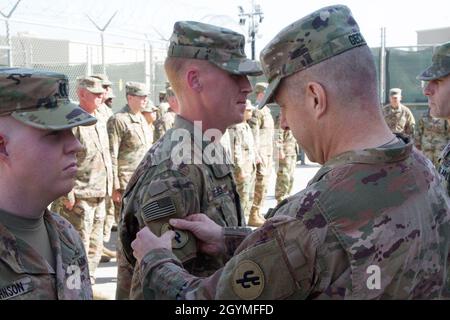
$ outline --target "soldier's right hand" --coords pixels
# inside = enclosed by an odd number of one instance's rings
[[[74,206],[76,201],[71,201],[68,199],[64,199],[63,202],[64,206],[68,209],[66,210],[72,210]]]
[[[225,252],[223,228],[217,224],[207,216],[201,213],[188,215],[185,219],[170,219],[169,223],[176,229],[187,230],[193,233],[198,240],[199,249],[203,252],[210,255],[219,255]]]
[[[121,204],[119,203],[121,203],[122,195],[122,191],[118,189],[116,190],[114,190],[112,194],[112,198],[113,202]]]

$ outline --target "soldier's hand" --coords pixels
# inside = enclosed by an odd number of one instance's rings
[[[136,238],[131,244],[135,258],[140,262],[151,250],[163,248],[165,249],[172,250],[172,240],[175,236],[175,232],[170,230],[166,232],[159,237],[152,233],[148,227],[145,227],[136,234]]]
[[[279,160],[284,160],[286,156],[285,155],[284,151],[282,150],[280,150],[279,153]]]
[[[113,202],[117,203],[121,203],[122,195],[122,191],[118,189],[113,191],[112,198]]]
[[[72,210],[74,206],[76,201],[71,201],[68,199],[64,199],[63,201],[63,205],[65,206],[67,210]]]
[[[200,214],[193,214],[189,215],[184,219],[170,219],[169,223],[176,229],[187,230],[193,233],[198,240],[200,240],[198,244],[201,251],[211,255],[219,255],[225,252],[223,233],[223,228],[217,224],[207,216],[204,214],[198,213]]]

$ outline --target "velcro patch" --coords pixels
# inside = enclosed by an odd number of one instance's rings
[[[265,286],[265,281],[263,272],[258,264],[252,261],[248,260],[244,260],[237,265],[233,274],[232,282],[232,286],[233,290],[238,297],[245,300],[252,300],[258,298],[261,294]]]
[[[146,222],[157,220],[162,218],[167,217],[176,213],[176,208],[173,201],[171,197],[165,197],[160,199],[152,201],[143,206],[142,210],[143,212],[143,217]]]
[[[33,286],[32,282],[30,277],[25,277],[20,279],[19,279],[10,284],[0,288],[0,300],[6,300],[26,293],[34,289]]]

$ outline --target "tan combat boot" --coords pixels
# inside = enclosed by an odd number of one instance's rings
[[[264,224],[265,220],[264,218],[260,217],[258,213],[254,211],[250,213],[248,221],[248,226],[253,227],[260,227]]]
[[[104,246],[100,262],[103,263],[109,262],[112,258],[116,258],[116,252],[111,250],[110,250]]]

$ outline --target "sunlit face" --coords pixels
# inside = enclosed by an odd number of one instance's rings
[[[76,153],[80,151],[82,147],[80,143],[75,137],[70,129],[57,131],[38,129],[14,120],[16,122],[8,137],[8,142],[6,146],[9,166],[7,175],[15,181],[20,181],[23,185],[23,192],[29,196],[43,197],[48,203],[69,192],[73,188],[77,170],[77,162]]]
[[[144,112],[142,113],[146,120],[148,124],[152,124],[156,119],[156,111],[151,111],[153,112]]]
[[[78,91],[78,94],[80,102],[80,106],[87,112],[91,114],[94,113],[95,110],[100,107],[103,102],[104,94],[105,93],[93,93],[88,90],[84,88],[80,88]]]
[[[214,123],[214,126],[219,129],[224,129],[231,125],[242,122],[244,118],[244,114],[246,107],[246,102],[247,96],[252,90],[251,84],[246,76],[242,75],[234,75],[216,67],[211,65],[209,68],[205,69],[201,72],[202,90],[205,109],[205,115],[208,119],[209,123]]]
[[[146,106],[148,102],[149,101],[148,96],[140,96],[128,95],[128,104],[132,110],[138,111],[142,111]]]
[[[429,107],[431,116],[437,118],[450,119],[450,75],[446,75],[448,76],[438,79],[429,81],[424,84],[423,92],[428,98]]]
[[[292,132],[298,143],[305,152],[307,156],[311,161],[316,162],[317,157],[314,154],[314,143],[313,145],[314,137],[314,120],[306,105],[306,100],[304,95],[300,95],[300,90],[296,93],[295,97],[289,93],[286,85],[282,81],[275,95],[275,100],[280,106],[280,124],[282,129],[286,129],[289,128]]]
[[[402,96],[400,95],[394,95],[390,96],[390,104],[394,107],[396,108],[399,107],[400,103],[402,99]]]

